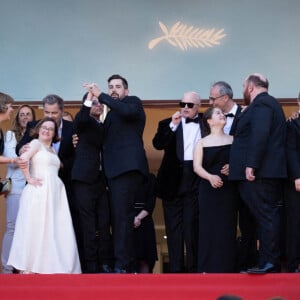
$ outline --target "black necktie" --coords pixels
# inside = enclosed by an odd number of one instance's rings
[[[236,116],[232,113],[227,113],[229,114],[225,114],[226,118],[229,117],[234,117]]]
[[[191,123],[189,122],[199,123],[199,118],[197,117],[193,119],[191,118],[186,118],[186,124]]]

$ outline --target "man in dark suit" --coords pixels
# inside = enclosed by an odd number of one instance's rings
[[[115,265],[115,272],[119,273],[132,272],[135,265],[134,236],[134,230],[133,223],[135,214],[134,205],[139,187],[148,175],[149,170],[143,143],[143,133],[145,125],[145,113],[140,99],[135,96],[128,96],[129,93],[127,80],[119,75],[112,75],[108,80],[108,94],[103,93],[96,84],[85,84],[85,87],[95,96],[99,99],[100,103],[106,104],[110,110],[108,113],[104,122],[104,136],[103,153],[104,173],[108,180],[110,196],[112,216]]]
[[[229,179],[238,181],[239,191],[242,199],[250,209],[257,223],[257,233],[260,244],[259,249],[259,263],[258,268],[247,269],[249,273],[257,273],[276,272],[280,270],[280,250],[279,246],[280,224],[280,209],[279,204],[282,200],[283,194],[283,180],[287,175],[286,167],[285,144],[286,133],[284,113],[278,101],[268,94],[268,80],[260,74],[252,74],[247,77],[244,82],[244,97],[246,105],[249,105],[242,113],[239,118],[230,155],[230,168]]]
[[[70,207],[71,213],[73,212],[72,202],[71,175],[71,171],[74,159],[74,148],[72,142],[73,126],[72,122],[68,121],[62,119],[62,117],[64,106],[64,102],[62,98],[54,94],[47,95],[42,101],[43,105],[44,117],[50,117],[54,119],[57,123],[59,130],[59,136],[61,140],[53,145],[54,148],[61,162],[61,165],[59,171],[59,176],[62,180],[65,186]],[[19,155],[26,151],[27,144],[33,139],[30,135],[31,130],[35,127],[39,120],[37,121],[28,122],[27,125],[26,130],[23,137],[16,147],[16,154]]]
[[[170,272],[174,273],[185,272],[196,272],[197,264],[198,232],[198,188],[199,178],[193,171],[193,152],[194,146],[198,140],[206,135],[202,123],[202,114],[198,113],[200,105],[200,96],[194,92],[188,92],[184,94],[180,104],[181,110],[174,113],[171,118],[166,119],[159,122],[157,132],[153,139],[153,146],[158,150],[164,150],[164,155],[157,175],[158,191],[158,196],[162,199],[167,238]],[[184,268],[184,244],[186,247],[186,268]]]
[[[300,121],[299,110],[297,116],[293,119],[287,121],[287,140],[286,147],[287,155],[288,177],[286,184],[285,202],[286,208],[286,217],[287,233],[286,237],[287,247],[286,252],[288,272],[293,272],[300,273],[300,236],[299,232],[300,228]],[[300,94],[299,92],[298,103],[300,109]]]
[[[74,131],[79,137],[76,147],[76,152],[72,172],[73,200],[77,218],[75,229],[82,269],[83,273],[87,273],[110,272],[110,266],[113,262],[112,247],[112,240],[110,230],[110,212],[105,178],[102,169],[101,154],[104,135],[104,128],[99,118],[103,112],[103,105],[94,97],[89,93],[85,93],[83,100],[84,102],[80,110],[76,115],[74,122]]]
[[[238,241],[238,246],[237,271],[243,271],[255,265],[257,257],[256,244],[257,244],[255,231],[256,223],[249,209],[239,196],[238,208],[239,212],[239,227],[241,236]],[[209,95],[210,104],[221,109],[225,115],[227,121],[224,130],[225,133],[234,136],[235,134],[238,119],[242,112],[242,107],[233,100],[233,92],[231,86],[227,82],[219,81],[213,84],[210,89],[210,97]]]

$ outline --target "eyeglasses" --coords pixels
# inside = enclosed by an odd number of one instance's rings
[[[191,109],[192,108],[194,107],[195,103],[189,103],[183,102],[179,102],[179,106],[182,108],[186,107],[186,106]]]
[[[55,129],[51,127],[47,127],[42,125],[41,128],[42,129],[50,132],[54,132]]]
[[[209,100],[214,101],[217,99],[218,99],[224,96],[225,95],[221,95],[217,97],[213,97],[209,96]]]

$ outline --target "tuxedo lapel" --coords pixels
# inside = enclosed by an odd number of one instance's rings
[[[233,121],[229,134],[232,135],[236,134],[235,133],[238,121],[242,113],[242,108],[239,104],[234,118]]]

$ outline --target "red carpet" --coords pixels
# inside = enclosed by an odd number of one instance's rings
[[[93,299],[116,299],[121,300],[140,299],[144,300],[153,299],[161,299],[172,300],[181,299],[213,300],[223,294],[233,294],[238,295],[245,300],[266,300],[276,296],[280,296],[286,300],[300,300],[300,274],[282,274],[255,275],[241,274],[161,274],[136,275],[132,274],[119,275],[115,274],[83,275],[0,275],[0,300],[13,299],[44,299],[51,300],[62,299],[69,300],[82,299],[86,300]]]

